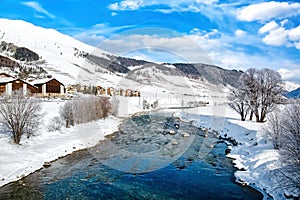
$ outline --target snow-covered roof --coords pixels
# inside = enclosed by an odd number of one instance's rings
[[[6,77],[4,78],[0,78],[0,83],[7,83],[15,81],[20,81],[28,85],[30,85],[34,87],[36,87],[31,83],[29,83],[23,80],[16,78],[10,77]]]
[[[15,77],[13,76],[8,73],[0,71],[0,77],[4,77],[2,78],[9,77]]]
[[[5,78],[0,78],[0,83],[7,83],[18,79],[10,77],[3,77]]]
[[[43,78],[45,79],[40,79],[32,81],[31,84],[35,85],[38,84],[43,84],[48,82],[53,79],[51,78]]]
[[[57,81],[63,85],[64,85],[64,84],[60,82],[60,81],[54,78],[43,78],[45,79],[41,79],[35,80],[31,82],[29,82],[33,85],[37,85],[44,84],[52,80],[56,80]]]

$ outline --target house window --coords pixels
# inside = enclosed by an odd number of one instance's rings
[[[0,85],[0,94],[4,93],[6,89],[6,85]]]

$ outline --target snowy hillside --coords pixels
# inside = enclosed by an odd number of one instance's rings
[[[283,88],[287,91],[290,92],[299,88],[300,86],[299,84],[288,81],[285,81],[284,84]]]
[[[193,66],[184,68],[170,64],[166,65],[153,63],[127,58],[123,58],[85,44],[69,36],[62,34],[55,30],[38,27],[25,21],[16,20],[0,19],[0,42],[6,47],[0,51],[2,56],[6,56],[17,62],[16,58],[12,58],[12,53],[7,50],[8,46],[12,49],[24,47],[31,51],[33,55],[38,54],[40,60],[28,62],[17,61],[26,66],[35,66],[40,67],[45,70],[48,74],[67,85],[77,83],[87,85],[99,85],[103,87],[113,87],[117,89],[137,89],[149,96],[160,93],[170,98],[170,95],[175,94],[190,96],[211,96],[211,91],[224,89],[227,82],[222,79],[219,81],[211,77],[216,75],[213,73],[207,73],[211,67],[203,65],[206,69],[202,71],[199,67],[195,70]],[[237,79],[240,74],[233,71],[233,79]],[[218,67],[218,70],[224,70]],[[213,82],[206,81],[213,80]]]
[[[74,83],[81,68],[80,68],[83,64],[87,65],[83,57],[79,56],[80,52],[92,52],[98,56],[105,57],[103,54],[108,54],[108,53],[98,49],[96,51],[95,47],[90,46],[78,41],[71,37],[60,33],[58,31],[51,29],[47,29],[35,26],[27,22],[19,20],[0,19],[0,42],[4,41],[8,43],[12,43],[17,46],[21,47],[25,47],[35,52],[41,56],[41,59],[46,61],[46,63],[39,66],[43,67],[47,71],[65,84]]]

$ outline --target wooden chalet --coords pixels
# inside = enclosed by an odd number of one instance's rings
[[[54,78],[50,78],[52,79],[42,79],[34,81],[33,82],[34,86],[35,86],[38,88],[37,91],[38,96],[46,97],[47,96],[61,96],[65,94],[65,88],[64,84],[63,84]]]
[[[24,81],[20,79],[15,78],[7,74],[1,73],[0,76],[0,95],[4,94],[8,95],[12,95],[13,91],[21,90],[23,91],[23,95],[27,95],[28,94],[28,90],[31,94],[35,94],[37,91],[37,87],[36,87],[31,84]]]

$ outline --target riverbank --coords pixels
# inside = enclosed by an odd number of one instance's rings
[[[222,110],[222,113],[214,115],[215,114],[213,109],[209,107],[205,107],[194,109],[188,109],[177,112],[176,115],[185,121],[190,121],[193,125],[216,132],[223,138],[232,138],[237,142],[236,146],[229,144],[231,152],[226,156],[233,159],[234,166],[239,170],[235,172],[236,182],[248,185],[260,191],[264,194],[264,199],[286,199],[285,194],[291,194],[291,191],[288,190],[280,185],[280,181],[276,180],[275,170],[278,169],[279,163],[279,156],[278,151],[274,149],[272,143],[268,140],[267,136],[263,131],[265,124],[258,123],[250,121],[240,121],[239,116],[231,110],[225,106],[218,108],[218,105],[214,110]]]
[[[91,123],[78,125],[70,128],[63,128],[59,131],[49,132],[47,128],[50,119],[58,115],[60,106],[65,102],[59,101],[57,102],[43,102],[42,107],[45,114],[43,121],[37,134],[29,139],[23,137],[20,145],[13,144],[10,137],[5,134],[0,134],[0,144],[1,148],[0,161],[1,162],[0,169],[0,187],[10,182],[18,180],[23,178],[29,174],[43,167],[43,163],[52,161],[76,151],[94,146],[107,135],[111,134],[119,129],[118,127],[122,119],[111,116],[107,118]]]

